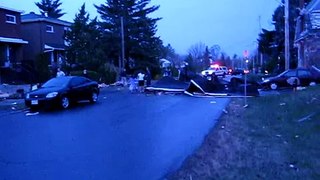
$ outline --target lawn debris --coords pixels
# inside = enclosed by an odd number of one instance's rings
[[[38,115],[40,113],[38,112],[32,112],[34,113],[28,112],[30,113],[26,113],[26,116],[31,116]]]
[[[223,109],[223,112],[226,114],[228,114],[228,111],[225,109]]]
[[[316,115],[316,113],[313,113],[309,114],[309,115],[302,118],[297,121],[299,122],[303,122],[309,120],[314,116]]]

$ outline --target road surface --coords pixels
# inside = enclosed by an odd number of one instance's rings
[[[201,145],[202,141],[218,119],[229,100],[222,98],[194,98],[182,95],[154,95],[134,94],[112,88],[103,91],[97,104],[83,103],[66,111],[41,112],[37,115],[27,117],[25,113],[19,113],[4,115],[0,118],[0,179],[14,180],[39,179],[46,180],[69,179],[86,180],[90,179],[105,180],[119,180],[123,179],[138,180],[162,179],[167,173],[179,167],[185,158]]]

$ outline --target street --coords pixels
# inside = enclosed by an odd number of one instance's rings
[[[106,179],[111,180],[132,179],[143,180],[162,179],[167,173],[174,170],[180,166],[184,159],[200,146],[204,138],[213,126],[229,101],[227,98],[194,98],[183,95],[156,95],[134,94],[124,91],[119,91],[115,87],[101,91],[99,102],[95,104],[83,103],[64,111],[41,112],[34,116],[28,116],[22,112],[3,116],[0,120],[0,179],[14,180],[19,179],[79,179]]]

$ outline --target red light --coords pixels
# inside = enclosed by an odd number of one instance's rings
[[[209,66],[212,68],[218,68],[220,66],[217,64],[214,64]]]

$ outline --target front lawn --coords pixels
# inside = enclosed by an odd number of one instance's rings
[[[288,94],[255,98],[248,99],[249,108],[243,108],[243,99],[233,99],[228,108],[228,113],[222,116],[220,120],[205,139],[203,144],[193,155],[186,159],[182,166],[179,170],[168,175],[168,179],[184,179],[188,180],[209,179],[320,179],[320,86],[307,88],[307,90],[299,91]]]

